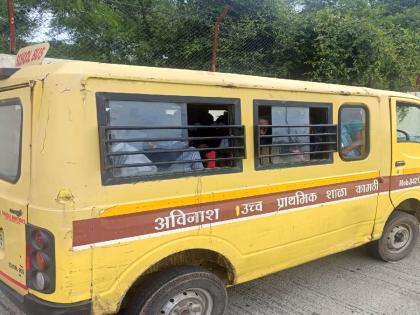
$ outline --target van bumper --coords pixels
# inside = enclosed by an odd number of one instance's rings
[[[6,296],[22,311],[29,315],[90,315],[92,312],[92,305],[91,300],[79,302],[78,303],[66,304],[53,303],[40,299],[33,295],[29,294],[23,296],[19,294],[1,281],[0,282],[0,291]]]

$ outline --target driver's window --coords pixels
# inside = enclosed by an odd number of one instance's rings
[[[397,102],[397,142],[413,142],[420,143],[420,105],[416,105],[408,103],[401,102]]]

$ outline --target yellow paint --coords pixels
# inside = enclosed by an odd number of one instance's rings
[[[200,195],[199,199],[195,196],[165,200],[157,200],[141,203],[116,206],[105,210],[101,213],[101,217],[111,217],[117,215],[133,214],[134,213],[171,207],[177,207],[202,203],[230,200],[233,199],[249,197],[294,190],[317,187],[336,184],[345,183],[353,181],[373,179],[379,177],[379,172],[376,171],[363,174],[355,174],[346,176],[327,178],[311,181],[306,181],[269,186],[269,185],[261,187],[253,187],[248,189],[227,191],[227,192],[214,193],[204,194]],[[239,206],[235,209],[239,217]]]
[[[420,167],[418,168],[407,168],[409,169],[404,168],[402,172],[404,175],[419,174],[420,174]],[[417,147],[416,145],[415,147]],[[412,150],[411,152],[413,152]]]
[[[236,216],[239,217],[240,213],[240,207],[238,206],[236,206],[235,209]]]
[[[125,294],[135,280],[147,269],[167,256],[184,250],[200,248],[215,251],[226,257],[233,265],[235,276],[234,283],[240,283],[314,259],[362,244],[380,236],[385,222],[393,208],[388,194],[322,205],[279,215],[238,222],[153,238],[77,251],[72,249],[73,221],[128,214],[159,209],[206,203],[373,178],[390,176],[393,159],[390,139],[395,122],[388,124],[391,118],[389,99],[403,99],[420,104],[415,97],[400,93],[336,85],[205,72],[76,62],[26,67],[8,79],[0,81],[0,92],[10,86],[30,82],[32,86],[0,93],[0,99],[19,97],[24,107],[21,177],[15,186],[0,180],[0,211],[15,208],[21,209],[29,223],[46,229],[54,234],[56,245],[56,292],[47,295],[31,290],[29,292],[49,302],[72,303],[92,299],[95,314],[116,312]],[[241,123],[246,126],[246,158],[243,162],[243,170],[238,173],[143,182],[121,185],[101,186],[96,92],[137,93],[145,94],[235,98],[241,99]],[[344,104],[364,104],[369,108],[370,124],[370,153],[367,159],[355,162],[344,162],[336,152],[333,163],[329,164],[258,171],[254,169],[253,104],[254,99],[333,103],[333,123],[337,124],[339,108]],[[6,236],[17,240],[12,247],[6,245],[5,258],[0,260],[0,271],[10,273],[8,262],[24,264],[25,233],[23,225],[16,226],[6,222],[0,216],[0,228],[4,229]],[[407,197],[420,199],[418,188],[393,196],[396,203]],[[400,172],[404,174],[418,173],[420,165],[412,163]],[[28,292],[8,283],[21,294]],[[239,217],[240,204],[233,209]],[[392,175],[398,175],[393,167]],[[420,152],[411,151],[419,157]]]

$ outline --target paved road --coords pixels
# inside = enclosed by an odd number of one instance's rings
[[[323,315],[354,314],[387,314],[420,315],[420,242],[413,253],[409,258],[397,263],[384,263],[371,258],[363,247],[321,259],[316,261],[229,289],[229,299],[228,315],[265,315],[294,314]],[[22,315],[7,301],[5,297],[0,294],[0,315]]]

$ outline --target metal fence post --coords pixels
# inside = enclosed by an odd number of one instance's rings
[[[227,14],[230,9],[230,5],[225,5],[222,11],[216,21],[214,28],[214,41],[213,45],[212,58],[211,71],[214,72],[216,71],[217,55],[217,50],[219,42],[219,38],[220,26],[221,24],[224,20]]]
[[[10,49],[10,53],[12,54],[16,53],[16,35],[15,28],[14,9],[13,0],[7,0],[8,11],[9,25],[9,31]]]

